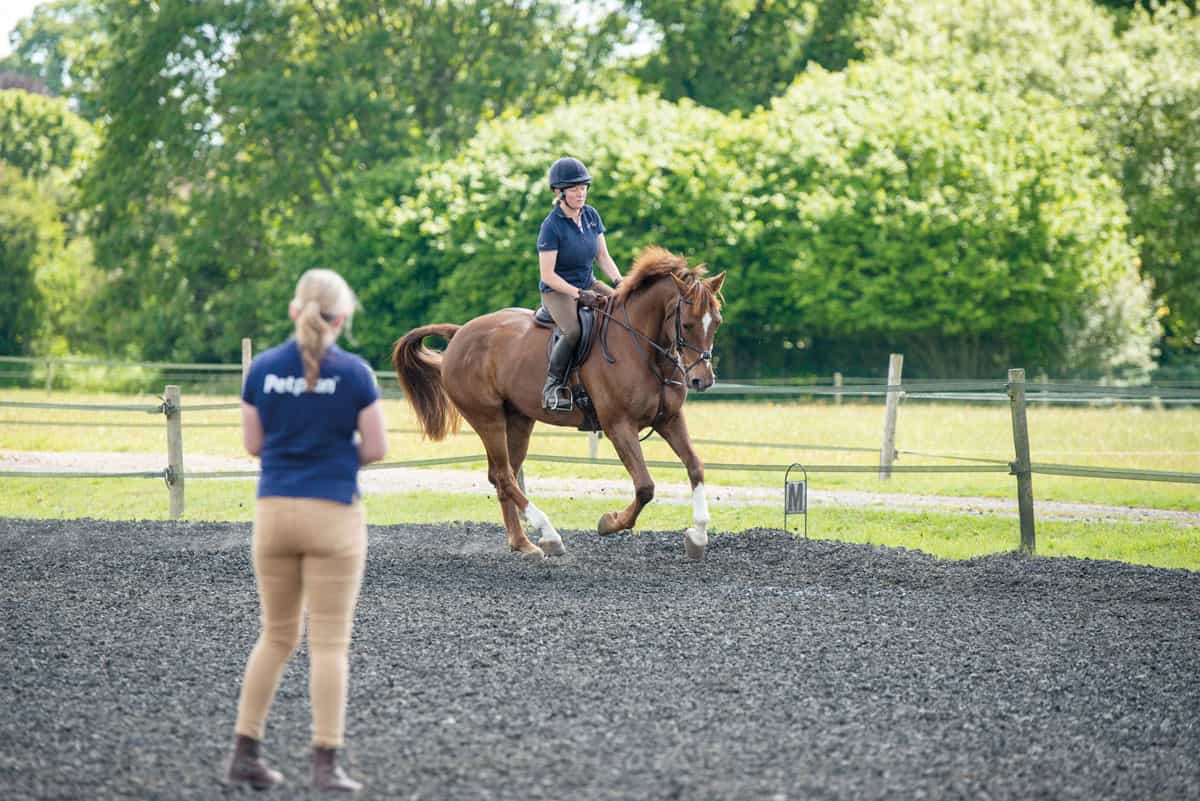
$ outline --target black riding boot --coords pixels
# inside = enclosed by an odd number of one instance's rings
[[[572,407],[571,398],[565,386],[566,373],[576,345],[576,341],[562,336],[553,347],[549,360],[549,365],[547,379],[543,391],[543,408],[552,411],[571,411]]]

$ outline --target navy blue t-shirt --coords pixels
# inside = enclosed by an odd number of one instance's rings
[[[592,266],[598,252],[598,238],[606,230],[598,212],[586,203],[580,214],[581,227],[563,213],[561,206],[556,206],[544,220],[539,231],[537,246],[538,252],[557,251],[555,272],[574,287],[581,289],[590,288],[595,280]],[[543,282],[539,280],[539,289],[544,293],[552,290]]]
[[[241,398],[257,408],[264,432],[257,497],[283,496],[326,499],[349,504],[358,492],[359,451],[354,439],[359,412],[380,398],[373,371],[362,358],[331,345],[323,358],[315,391],[307,392],[299,345],[291,339],[258,355],[250,365]]]

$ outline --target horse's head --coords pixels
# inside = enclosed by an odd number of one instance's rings
[[[672,273],[671,277],[678,291],[678,298],[674,310],[667,313],[667,331],[673,326],[673,345],[684,371],[684,381],[690,389],[703,392],[716,383],[715,371],[712,366],[712,351],[716,332],[722,321],[720,291],[727,274],[723,272],[712,278],[704,278],[704,264],[682,274]]]
[[[650,301],[647,305],[639,304],[634,323],[662,357],[675,363],[671,374],[659,377],[670,382],[679,377],[686,386],[697,391],[704,391],[716,383],[711,361],[714,336],[721,322],[721,290],[725,277],[725,272],[708,279],[706,265],[689,268],[684,258],[659,247],[648,247],[639,255],[617,291],[616,301],[630,313],[634,296],[643,296]]]

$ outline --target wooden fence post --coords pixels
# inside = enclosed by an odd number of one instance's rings
[[[249,368],[252,360],[252,341],[249,337],[241,339],[242,355],[242,386],[244,387]]]
[[[843,385],[843,376],[841,372],[834,372],[833,377],[833,384],[836,389],[840,389]],[[840,405],[843,400],[841,391],[835,393],[835,404]]]
[[[881,449],[879,479],[889,479],[891,474],[891,468],[896,456],[895,445],[896,420],[901,391],[888,389],[887,394],[884,431]],[[902,374],[903,354],[891,354],[889,360],[888,377],[887,382],[889,387],[900,385],[902,381]]]
[[[1036,552],[1035,520],[1034,516],[1030,453],[1025,400],[1025,374],[1023,369],[1009,369],[1008,374],[1008,393],[1010,397],[1015,459],[1010,465],[1011,474],[1016,477],[1021,540],[1020,551],[1032,554]]]
[[[169,490],[169,514],[172,519],[179,519],[184,511],[184,486],[183,447],[181,423],[181,398],[179,386],[167,385],[164,394],[164,411],[167,422],[167,435],[168,467],[167,482]]]

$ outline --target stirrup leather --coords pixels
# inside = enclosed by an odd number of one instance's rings
[[[566,412],[572,411],[574,407],[573,396],[569,386],[564,383],[550,386],[545,388],[543,398],[543,408],[549,411]]]

